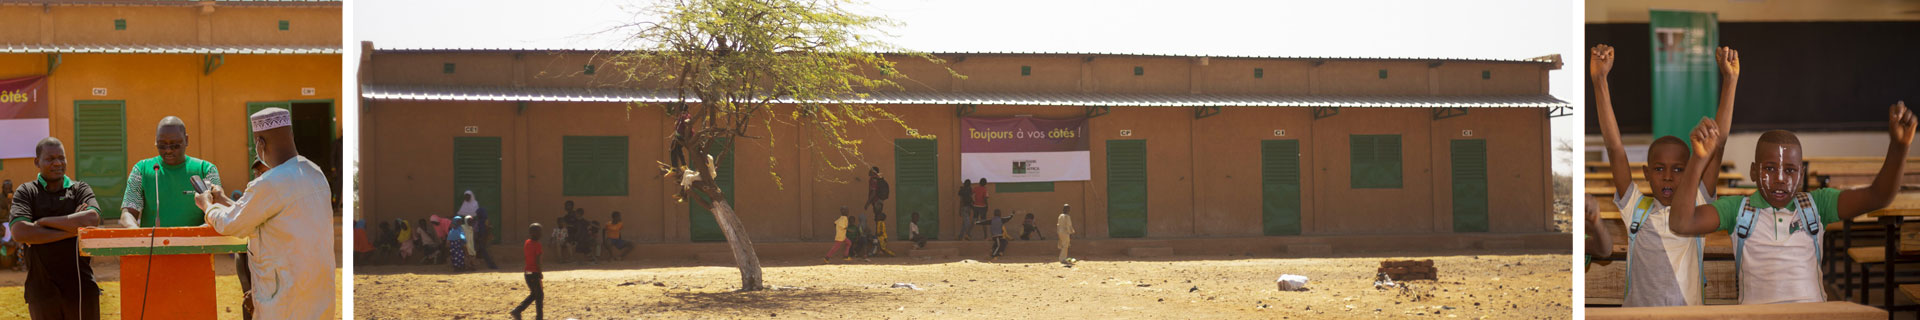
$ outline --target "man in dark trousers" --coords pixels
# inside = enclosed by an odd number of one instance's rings
[[[875,224],[875,244],[877,251],[882,252],[891,257],[896,255],[885,245],[888,237],[888,229],[886,225],[886,215],[883,211],[884,203],[890,196],[891,187],[881,173],[880,168],[876,166],[869,171],[869,196],[864,207],[872,208],[872,213]]]
[[[24,293],[30,316],[34,319],[100,319],[99,301],[100,289],[94,279],[90,257],[79,256],[77,235],[80,228],[100,225],[98,203],[91,188],[85,183],[65,177],[67,162],[63,144],[56,138],[49,137],[40,140],[35,149],[35,162],[40,174],[32,181],[21,185],[14,193],[8,219],[10,223],[8,232],[15,240],[28,246],[30,255]]]

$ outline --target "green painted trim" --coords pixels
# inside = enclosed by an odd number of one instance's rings
[[[1054,182],[1024,182],[1020,183],[992,183],[995,193],[1015,193],[1038,192],[1051,192],[1055,191]]]
[[[247,245],[243,244],[230,245],[192,246],[151,247],[91,248],[83,248],[82,252],[92,256],[124,256],[149,255],[209,254],[238,253],[248,252]]]

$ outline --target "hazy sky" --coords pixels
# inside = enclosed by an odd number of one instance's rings
[[[1567,61],[1563,69],[1550,72],[1552,96],[1578,104],[1581,100],[1585,58],[1577,36],[1582,16],[1570,1],[1504,0],[1470,1],[1389,1],[1377,0],[1303,1],[1243,1],[1187,0],[1180,1],[896,0],[853,5],[856,12],[887,16],[905,25],[889,30],[895,44],[918,51],[1094,52],[1223,55],[1488,58],[1526,58],[1558,53]],[[595,33],[637,19],[633,12],[652,2],[588,0],[553,1],[445,0],[351,2],[353,38],[374,42],[377,48],[614,48],[621,43],[617,36]],[[1580,112],[1552,121],[1556,147],[1561,139],[1580,147]],[[1557,160],[1555,171],[1571,170]],[[347,46],[356,57],[358,44]]]

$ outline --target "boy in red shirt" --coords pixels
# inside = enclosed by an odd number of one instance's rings
[[[525,257],[525,279],[530,290],[529,294],[511,313],[514,319],[521,319],[521,314],[529,304],[535,305],[536,319],[543,319],[544,297],[541,284],[542,278],[539,259],[542,252],[542,247],[538,239],[541,232],[541,227],[538,223],[534,223],[529,226],[528,240],[523,244],[523,250]]]

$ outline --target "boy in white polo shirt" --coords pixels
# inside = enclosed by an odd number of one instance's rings
[[[1701,176],[1717,177],[1717,172],[1710,170],[1688,170],[1689,154],[1685,142],[1673,136],[1664,136],[1655,140],[1648,148],[1643,174],[1652,192],[1652,197],[1643,196],[1634,180],[1614,114],[1606,77],[1613,65],[1613,48],[1599,44],[1590,51],[1590,74],[1594,87],[1595,99],[1612,172],[1612,181],[1617,191],[1613,199],[1627,225],[1628,237],[1626,290],[1624,307],[1641,307],[1702,305],[1705,282],[1702,277],[1704,239],[1697,235],[1678,235],[1669,231],[1670,209],[1682,177],[1692,177],[1697,182]],[[1724,79],[1717,118],[1724,123],[1731,122],[1733,95],[1739,72],[1737,53],[1721,47],[1716,59]],[[1713,149],[1712,158],[1698,160],[1707,163],[1719,163],[1719,149]],[[1699,205],[1711,197],[1702,194],[1690,202],[1679,202]],[[1708,192],[1703,188],[1694,188],[1695,192]],[[1600,257],[1612,252],[1599,252]]]
[[[1825,301],[1818,262],[1821,248],[1819,233],[1825,224],[1852,218],[1890,205],[1897,195],[1908,148],[1914,136],[1916,118],[1901,102],[1889,107],[1890,143],[1885,161],[1871,186],[1863,189],[1841,190],[1828,187],[1804,193],[1801,147],[1793,132],[1779,130],[1764,132],[1756,145],[1755,158],[1750,169],[1759,191],[1749,196],[1726,196],[1706,205],[1700,205],[1688,214],[1676,214],[1672,226],[1674,233],[1692,235],[1726,230],[1735,237],[1741,304],[1816,302]],[[1710,149],[1723,145],[1725,139],[1710,121],[1703,121],[1694,133],[1693,161],[1705,157]],[[1676,201],[1692,201],[1691,190],[1682,190]],[[1687,177],[1682,186],[1692,186],[1695,178]],[[1687,168],[1698,170],[1704,163],[1692,163]]]

